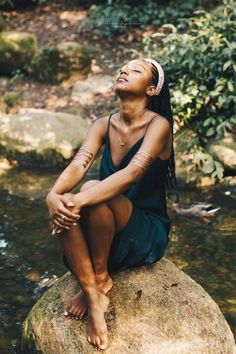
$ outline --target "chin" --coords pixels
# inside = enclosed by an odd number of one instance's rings
[[[127,85],[117,85],[114,89],[115,94],[117,94],[119,96],[123,94],[125,94],[129,93]]]

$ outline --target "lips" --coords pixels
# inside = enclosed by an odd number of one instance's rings
[[[125,81],[128,82],[128,80],[124,77],[120,76],[116,81],[121,82]]]

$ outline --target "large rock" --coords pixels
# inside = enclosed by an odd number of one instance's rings
[[[55,112],[39,109],[21,109],[17,115],[8,115],[1,117],[0,144],[0,152],[7,158],[11,160],[16,160],[23,165],[46,166],[50,167],[55,166],[60,166],[64,165],[65,161],[71,158],[76,149],[81,145],[85,137],[89,127],[89,122],[79,115],[75,115],[64,113]]]
[[[55,82],[59,82],[67,78],[74,73],[80,73],[82,78],[90,72],[92,57],[92,52],[82,45],[75,42],[64,42],[53,46],[42,48],[40,49],[39,53],[35,55],[32,61],[30,71],[33,76],[37,79],[41,81]]]
[[[75,83],[73,87],[71,99],[74,101],[78,102],[82,105],[93,104],[96,97],[101,95],[105,96],[105,95],[109,96],[111,94],[113,86],[113,77],[110,75],[105,74],[101,73],[100,73],[87,77],[89,78],[83,80],[79,80]]]
[[[210,141],[206,148],[209,153],[213,156],[213,158],[220,162],[224,167],[225,169],[229,171],[234,172],[236,171],[236,146],[235,135],[231,134],[233,135],[228,134],[228,136],[226,136],[222,139],[218,141]]]
[[[153,354],[236,354],[236,349],[233,335],[218,306],[199,284],[194,281],[166,258],[163,258],[155,264],[121,272],[113,276],[114,286],[109,293],[110,303],[106,316],[109,332],[109,345],[105,353],[116,354],[120,353],[131,354],[136,354],[140,353]],[[63,354],[98,353],[88,342],[86,334],[87,320],[77,321],[64,317],[63,312],[64,307],[69,299],[78,289],[77,283],[71,274],[67,273],[51,288],[43,296],[34,306],[24,322],[21,339],[19,345],[23,353]]]
[[[38,50],[37,43],[37,38],[33,34],[20,32],[10,32],[6,31],[0,33],[0,75],[10,75],[14,74],[16,70],[26,71],[33,57]]]

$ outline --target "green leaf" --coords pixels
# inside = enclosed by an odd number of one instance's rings
[[[233,85],[230,81],[227,83],[228,87],[228,88],[230,92],[234,92],[234,86]]]
[[[228,62],[224,63],[223,67],[223,71],[227,71],[225,70],[233,63],[230,61],[226,61]]]
[[[212,127],[208,129],[206,133],[206,137],[207,135],[208,137],[214,135],[215,131],[216,130]]]

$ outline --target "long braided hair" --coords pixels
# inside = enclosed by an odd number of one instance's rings
[[[165,81],[160,93],[156,96],[150,96],[148,104],[148,109],[152,110],[167,119],[170,125],[172,133],[172,138],[173,136],[173,118],[170,100],[170,96],[168,84],[165,79]],[[175,171],[175,159],[174,152],[173,139],[172,140],[172,150],[167,169],[166,181],[166,185],[173,188],[177,186],[177,183]],[[157,68],[151,63],[152,76],[151,80],[151,84],[155,86],[158,84],[159,76]]]

